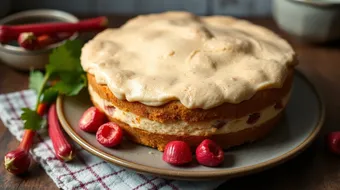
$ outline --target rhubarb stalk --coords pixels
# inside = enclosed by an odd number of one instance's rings
[[[37,24],[15,25],[11,26],[7,25],[0,25],[0,43],[7,43],[8,41],[17,39],[21,33],[30,32],[34,33],[36,36],[44,34],[52,34],[64,32],[71,33],[79,32],[96,31],[105,29],[108,25],[108,21],[106,17],[99,17],[80,21],[76,23],[41,23]]]
[[[36,133],[34,130],[25,130],[23,137],[23,138],[17,149],[14,150],[7,153],[4,158],[4,165],[6,170],[16,175],[24,173],[28,170],[29,166],[30,166],[31,160],[29,153],[29,151],[33,143],[33,140]],[[37,106],[37,113],[42,116],[46,110],[47,106],[47,105],[42,103]]]
[[[57,38],[59,42],[60,41],[65,40],[70,38],[70,37],[74,35],[74,33],[64,32],[60,33],[58,33],[54,35],[50,35],[53,37]]]
[[[74,155],[74,151],[71,145],[67,140],[64,135],[59,123],[58,118],[56,111],[56,107],[55,104],[52,104],[49,110],[48,115],[48,126],[49,124],[48,130],[50,138],[51,138],[55,153],[58,159],[62,161],[69,161],[73,159]]]

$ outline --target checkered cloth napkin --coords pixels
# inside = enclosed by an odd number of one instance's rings
[[[139,189],[170,190],[185,189],[206,190],[215,188],[225,181],[222,180],[216,181],[193,182],[162,179],[158,177],[135,173],[111,164],[97,157],[92,155],[80,147],[75,145],[76,149],[76,159],[68,163],[63,163],[56,158],[50,138],[48,136],[46,129],[42,129],[38,134],[34,145],[31,151],[32,157],[44,168],[47,173],[59,188],[66,189],[115,189],[119,190],[132,189]],[[33,107],[36,99],[35,93],[29,89],[23,91],[0,95],[0,116],[3,123],[18,140],[21,140],[23,133],[23,123],[20,119],[21,112],[21,108],[26,107]]]

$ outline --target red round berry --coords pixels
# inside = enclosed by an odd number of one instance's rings
[[[165,147],[163,155],[163,160],[168,163],[174,165],[181,165],[186,164],[192,161],[192,154],[190,148],[190,147],[186,142],[182,141],[170,141]]]
[[[112,122],[108,122],[100,126],[96,134],[96,138],[98,142],[104,146],[109,147],[113,147],[121,143],[123,136],[123,130],[116,124]]]
[[[340,132],[333,132],[329,133],[326,137],[326,143],[328,147],[329,150],[333,153],[340,155]]]
[[[224,153],[221,147],[216,144],[216,143],[209,139],[205,139],[205,140],[200,143],[200,144],[196,149],[196,158],[199,163],[203,165],[212,167],[220,165],[224,160]]]
[[[87,132],[90,132],[95,133],[101,125],[105,123],[107,120],[106,115],[98,109],[95,107],[90,107],[90,108],[86,110],[79,121],[79,128]]]
[[[17,40],[18,44],[25,49],[30,50],[34,50],[39,48],[39,43],[36,36],[31,32],[24,32],[20,34]]]

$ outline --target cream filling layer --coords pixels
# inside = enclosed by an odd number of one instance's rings
[[[260,116],[256,122],[252,124],[247,123],[249,116],[245,116],[237,119],[227,120],[216,120],[200,122],[192,123],[188,123],[184,121],[179,121],[167,123],[162,123],[155,121],[142,117],[130,112],[127,112],[117,108],[111,103],[101,98],[89,85],[89,92],[91,96],[93,101],[108,115],[118,120],[127,124],[131,127],[141,129],[152,133],[174,135],[189,135],[196,136],[218,134],[222,134],[235,132],[254,127],[258,126],[268,121],[278,115],[283,109],[276,109],[274,104],[265,108],[259,112]],[[284,97],[281,102],[283,107],[287,104],[290,94],[290,93]]]

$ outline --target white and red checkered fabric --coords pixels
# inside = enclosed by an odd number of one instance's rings
[[[172,190],[183,189],[192,190],[190,189],[201,190],[213,189],[225,181],[222,180],[218,181],[195,182],[171,180],[163,179],[158,177],[140,174],[113,165],[97,157],[92,155],[80,147],[75,145],[76,149],[76,159],[68,163],[64,163],[58,160],[54,153],[53,147],[45,129],[42,129],[37,136],[36,141],[31,151],[33,157],[45,170],[59,188],[66,189],[82,189],[86,190],[101,189],[115,189],[119,190],[132,189],[137,189]],[[3,123],[18,140],[22,139],[23,131],[23,124],[20,118],[21,112],[21,108],[26,107],[33,107],[35,102],[36,96],[34,92],[30,90],[23,91],[0,95],[0,116]]]

